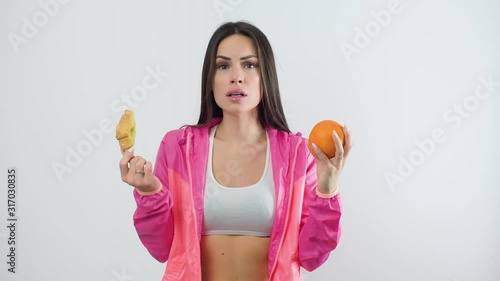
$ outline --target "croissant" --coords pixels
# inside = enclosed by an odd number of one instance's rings
[[[136,130],[136,124],[133,111],[125,110],[124,114],[122,115],[118,124],[116,128],[116,138],[119,142],[122,151],[125,151],[134,146],[135,142]]]

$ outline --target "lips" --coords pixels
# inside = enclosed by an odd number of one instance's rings
[[[244,97],[248,95],[242,90],[240,89],[233,89],[229,91],[226,95],[226,96],[231,97]]]
[[[243,90],[239,89],[232,89],[225,95],[233,102],[238,102],[243,100],[247,95]]]

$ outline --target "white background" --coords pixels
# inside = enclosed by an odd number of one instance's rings
[[[1,181],[0,196],[0,280],[149,281],[160,280],[165,266],[153,259],[139,241],[132,222],[135,205],[131,188],[120,180],[118,162],[121,156],[113,130],[121,114],[111,105],[122,105],[121,96],[129,96],[148,74],[147,67],[169,73],[156,88],[129,107],[135,111],[138,125],[136,152],[153,161],[161,138],[167,131],[198,120],[202,60],[210,36],[222,21],[245,19],[258,26],[269,38],[276,56],[283,102],[291,129],[307,135],[316,122],[327,118],[347,123],[353,132],[355,145],[342,177],[343,215],[343,236],[338,247],[322,267],[304,275],[306,280],[383,281],[499,281],[500,277],[499,115],[500,105],[500,1],[469,1],[277,1],[222,0],[218,1],[70,1],[65,4],[47,0],[35,1],[1,1],[0,52],[0,152]],[[18,169],[16,274],[7,273],[7,170],[10,166]],[[350,55],[343,52],[341,46],[357,47],[355,40],[367,27],[370,34],[369,42]],[[496,81],[488,96],[480,100],[474,97],[475,88],[486,94],[479,77]],[[393,6],[391,17],[381,26],[372,15]],[[442,133],[438,143],[427,140],[427,152],[416,144],[431,138],[434,130]],[[102,132],[99,123],[111,120],[111,131]],[[40,3],[53,2],[51,15],[47,15]],[[397,172],[408,160],[414,172]],[[465,102],[464,118],[452,110]],[[391,187],[386,174],[402,176]],[[86,154],[80,160],[70,153],[79,149]],[[62,174],[55,172],[54,165],[68,167]],[[83,132],[92,135],[93,145]],[[28,22],[37,30],[27,28]]]

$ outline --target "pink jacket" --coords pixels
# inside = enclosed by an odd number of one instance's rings
[[[204,188],[209,146],[209,127],[195,128],[187,126],[167,133],[162,140],[156,159],[154,173],[161,181],[162,187],[159,192],[149,195],[140,194],[134,189],[134,195],[137,205],[134,215],[134,224],[140,239],[151,255],[160,262],[168,261],[162,281],[201,281],[200,244],[203,223],[204,205]],[[269,136],[271,158],[275,187],[276,207],[268,255],[268,272],[270,281],[288,281],[303,280],[300,273],[300,266],[309,271],[316,269],[325,262],[340,240],[341,199],[338,193],[330,195],[322,194],[316,191],[317,180],[315,160],[307,148],[306,139],[296,135],[266,127]],[[222,118],[214,118],[211,127],[220,122]]]

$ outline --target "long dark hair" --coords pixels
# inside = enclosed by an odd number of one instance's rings
[[[203,127],[209,125],[213,117],[222,117],[222,109],[216,104],[213,92],[213,84],[216,67],[215,61],[218,47],[221,41],[230,36],[237,34],[246,36],[250,38],[256,46],[260,72],[263,88],[263,95],[258,107],[258,118],[263,127],[269,126],[275,129],[282,131],[290,132],[285,117],[281,101],[278,80],[273,52],[270,44],[264,33],[252,24],[241,22],[228,22],[221,25],[214,33],[209,41],[205,55],[202,71],[201,96],[201,107],[199,119],[196,127]]]

